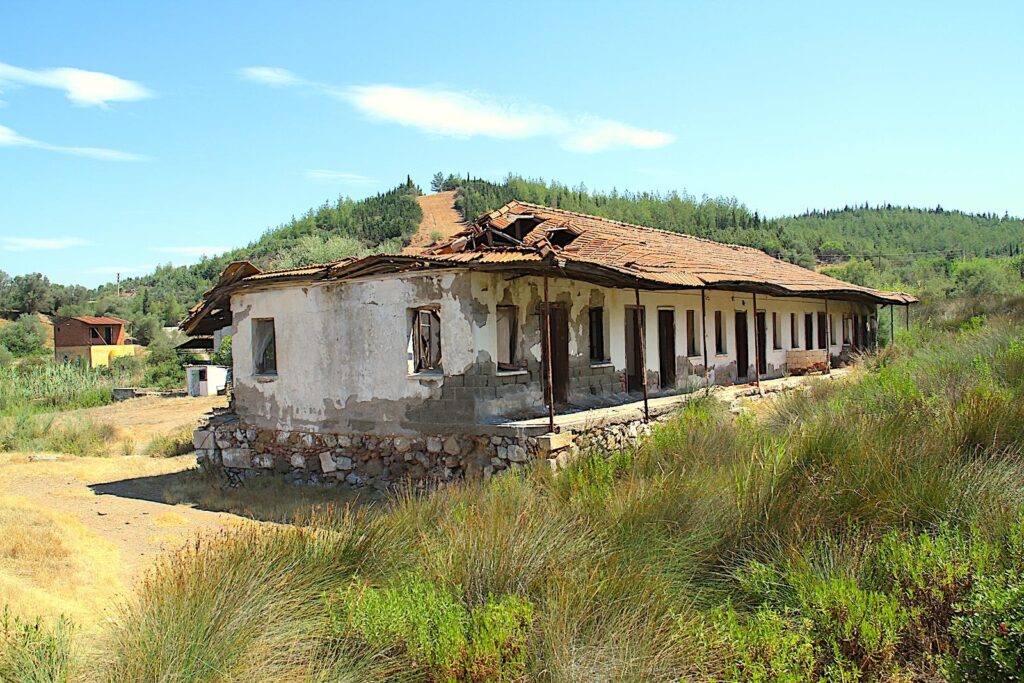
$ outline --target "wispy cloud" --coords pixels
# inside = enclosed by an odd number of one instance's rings
[[[90,245],[91,243],[84,239],[72,237],[44,238],[22,237],[0,237],[0,246],[4,251],[17,252],[52,250],[59,250]]]
[[[150,159],[145,156],[106,148],[57,145],[22,136],[10,128],[0,125],[0,147],[26,147],[65,154],[90,158],[106,161],[145,161]]]
[[[238,75],[243,79],[262,84],[274,86],[291,86],[309,84],[313,85],[298,76],[292,72],[282,68],[272,67],[247,67],[238,70]]]
[[[275,67],[249,67],[238,71],[241,78],[269,86],[306,88],[346,102],[371,119],[410,127],[431,135],[456,138],[487,137],[500,139],[555,138],[565,150],[584,153],[592,153],[616,149],[653,149],[671,144],[676,138],[669,132],[643,128],[589,114],[569,116],[543,105],[502,100],[488,95],[425,87],[407,87],[385,84],[338,87],[305,79],[292,72]]]
[[[309,169],[304,172],[304,176],[308,179],[318,182],[337,184],[360,185],[365,185],[377,183],[375,179],[359,174],[355,173],[323,169]]]
[[[6,82],[20,85],[44,87],[63,91],[70,101],[79,106],[96,106],[105,107],[109,102],[120,101],[133,101],[153,97],[153,93],[141,84],[106,73],[67,67],[34,70],[22,68],[0,62],[0,83]]]
[[[150,250],[160,253],[182,256],[191,257],[210,256],[228,251],[231,247],[216,245],[218,246],[198,245],[187,245],[183,246],[175,246],[155,247]]]

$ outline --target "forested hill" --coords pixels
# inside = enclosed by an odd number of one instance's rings
[[[584,186],[573,188],[560,184],[510,177],[500,183],[451,176],[434,178],[435,189],[458,189],[458,207],[468,216],[478,216],[514,199],[596,215],[631,223],[679,231],[715,240],[757,247],[776,256],[811,268],[816,264],[863,258],[923,256],[1014,256],[1024,245],[1024,222],[1020,218],[934,209],[866,205],[835,210],[809,211],[801,215],[766,219],[732,198],[696,198],[684,193],[588,192]]]
[[[1004,216],[888,206],[861,206],[804,213],[797,216],[766,218],[730,197],[697,198],[684,193],[602,192],[513,176],[497,182],[438,173],[431,182],[432,191],[456,190],[456,207],[470,219],[516,199],[762,249],[778,257],[812,268],[819,267],[838,277],[865,285],[903,289],[934,296],[1020,290],[1024,270],[1024,220]],[[231,260],[248,259],[262,268],[284,268],[326,262],[353,255],[398,251],[418,227],[422,214],[416,199],[421,190],[410,179],[392,190],[363,200],[340,199],[327,203],[266,232],[251,244],[191,266],[164,266],[147,276],[122,281],[119,292],[113,283],[92,290],[51,284],[41,273],[9,279],[0,271],[0,310],[70,314],[112,314],[133,321],[133,334],[144,343],[159,326],[176,324]]]

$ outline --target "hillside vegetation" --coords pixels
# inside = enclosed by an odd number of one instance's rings
[[[930,320],[899,336],[895,345],[863,359],[854,378],[787,395],[766,409],[736,417],[713,399],[695,399],[637,449],[606,458],[585,456],[559,476],[541,469],[405,495],[373,507],[325,510],[297,525],[251,527],[197,543],[164,560],[121,608],[91,653],[75,650],[66,624],[7,635],[0,662],[16,662],[21,671],[62,671],[73,680],[146,681],[566,681],[1017,681],[1024,669],[1024,299],[962,302],[924,312]]]
[[[904,290],[933,297],[1019,292],[1024,274],[1024,221],[1006,216],[882,205],[807,212],[798,216],[768,218],[751,211],[734,197],[696,198],[685,193],[605,192],[512,176],[500,182],[438,174],[431,185],[434,190],[456,190],[456,207],[469,219],[516,199],[754,247],[809,268],[822,267],[827,273],[859,284]],[[398,251],[416,230],[423,215],[415,198],[420,192],[411,180],[387,192],[362,200],[338,198],[266,232],[251,244],[191,266],[161,266],[151,275],[123,280],[120,291],[111,283],[92,290],[82,287],[53,285],[41,273],[10,278],[0,272],[0,310],[10,310],[8,317],[34,311],[118,316],[132,321],[131,334],[146,344],[160,325],[175,325],[231,260],[248,259],[261,268],[284,268],[331,261],[347,256]]]

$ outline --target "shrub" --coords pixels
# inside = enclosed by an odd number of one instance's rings
[[[211,357],[211,362],[216,365],[222,365],[230,368],[233,367],[232,346],[232,336],[228,335],[223,337],[218,347]]]
[[[483,604],[472,609],[465,608],[453,594],[420,577],[406,576],[393,587],[375,588],[356,581],[329,601],[331,630],[337,646],[350,639],[357,639],[374,649],[402,659],[408,674],[420,669],[429,680],[446,682],[463,681],[495,682],[519,680],[525,668],[525,646],[533,612],[531,604],[513,595],[497,599],[492,596]]]
[[[721,660],[721,664],[711,663],[716,679],[748,683],[802,683],[815,678],[819,667],[814,644],[808,633],[810,623],[787,610],[779,612],[764,606],[760,607],[752,614],[744,616],[728,605],[712,611],[699,624],[702,639],[710,638],[708,653]]]
[[[14,322],[0,327],[0,344],[16,356],[45,355],[48,351],[45,345],[47,337],[45,330],[37,315],[31,314],[23,314]]]
[[[144,451],[145,455],[153,457],[172,457],[186,454],[193,451],[193,430],[191,426],[187,426],[178,430],[155,437],[148,443]]]
[[[8,451],[45,450],[85,457],[107,455],[109,443],[114,438],[115,430],[111,425],[83,420],[68,421],[64,423],[55,423],[54,419],[37,416],[24,412],[12,417],[0,418],[0,452]]]
[[[951,632],[957,650],[950,664],[951,679],[955,681],[994,683],[1020,681],[1024,676],[1024,580],[1017,572],[1009,572],[1002,576],[980,578],[973,592],[961,607],[960,612],[953,620]]]
[[[24,683],[65,683],[70,680],[72,664],[71,626],[65,619],[59,619],[50,626],[39,621],[30,622],[11,615],[5,607],[0,620],[0,680]]]

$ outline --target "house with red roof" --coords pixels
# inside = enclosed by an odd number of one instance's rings
[[[400,479],[447,478],[474,471],[488,472],[567,448],[616,439],[628,421],[643,423],[679,405],[693,391],[718,385],[750,383],[756,389],[762,380],[811,371],[825,372],[875,345],[879,307],[908,308],[916,298],[848,283],[773,257],[759,250],[522,202],[511,202],[436,244],[398,254],[381,254],[295,269],[263,272],[246,262],[233,263],[181,324],[187,335],[207,335],[229,326],[233,331],[233,412],[231,432],[213,445],[197,437],[199,452],[228,470],[273,469],[312,479],[343,478],[352,483],[379,483]]]
[[[54,322],[54,342],[55,356],[58,361],[80,363],[90,368],[108,365],[113,358],[138,355],[143,347],[127,343],[126,325],[128,321],[114,317],[76,316],[59,318]]]

